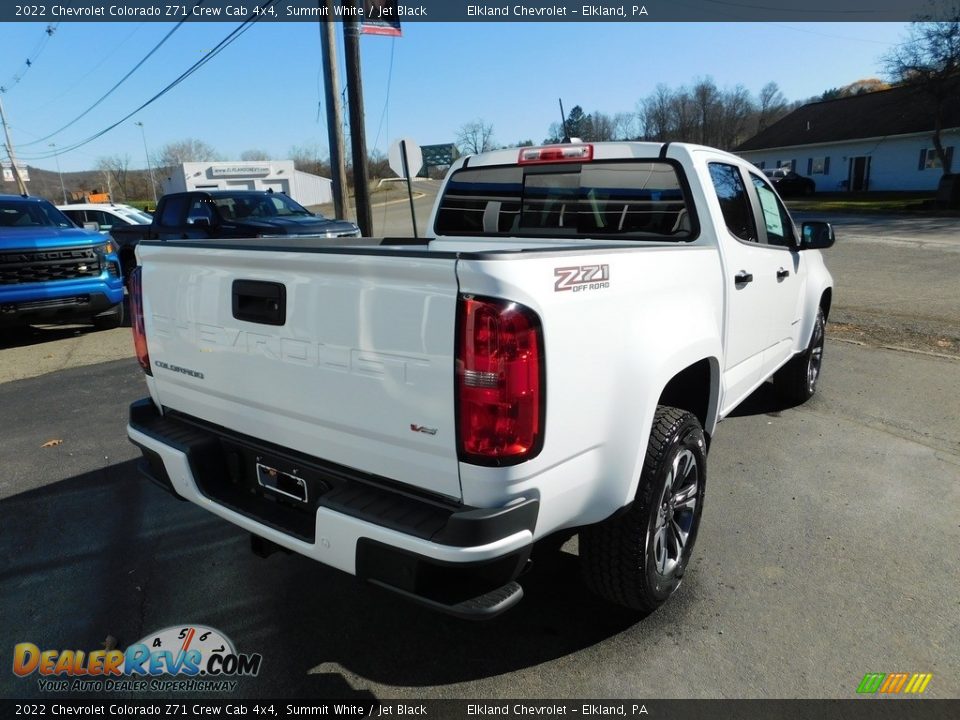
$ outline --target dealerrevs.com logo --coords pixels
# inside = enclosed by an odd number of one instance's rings
[[[28,641],[14,646],[13,673],[22,678],[36,676],[40,691],[61,692],[234,691],[239,683],[236,678],[256,676],[260,670],[263,655],[237,652],[231,640],[217,629],[196,625],[169,627],[145,637],[125,650],[113,649],[86,651],[80,650],[43,650]]]

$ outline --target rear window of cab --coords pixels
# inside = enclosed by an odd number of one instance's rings
[[[619,161],[468,167],[456,171],[447,182],[433,229],[439,235],[561,236],[565,237],[641,239],[688,241],[696,237],[696,221],[680,171],[673,163],[657,160]]]

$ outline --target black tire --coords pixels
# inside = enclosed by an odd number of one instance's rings
[[[825,329],[825,317],[822,308],[818,308],[817,314],[810,342],[806,350],[789,361],[774,376],[774,386],[785,400],[794,404],[803,404],[815,394],[822,369]]]
[[[679,587],[695,543],[702,513],[706,476],[706,441],[701,425],[693,414],[673,407],[659,406],[656,413],[635,500],[628,510],[580,531],[579,548],[582,574],[587,585],[594,593],[613,603],[643,612],[651,612],[664,603]]]
[[[109,312],[92,317],[92,323],[97,330],[106,330],[118,328],[122,326],[124,318],[124,303],[120,302]]]

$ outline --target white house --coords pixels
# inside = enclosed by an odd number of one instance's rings
[[[817,191],[935,191],[943,172],[932,142],[934,114],[930,98],[909,87],[898,87],[892,89],[804,105],[736,148],[738,154],[761,168],[789,167],[799,174],[811,177],[816,183]],[[946,102],[941,140],[950,161],[952,173],[960,170],[953,161],[954,150],[960,143],[960,82],[956,82],[957,90]]]
[[[276,192],[283,192],[301,205],[310,206],[332,202],[332,180],[297,170],[292,160],[273,160],[269,161],[197,162],[187,162],[174,169],[169,176],[161,178],[163,193],[188,191],[202,189],[234,189],[267,190],[272,188]]]

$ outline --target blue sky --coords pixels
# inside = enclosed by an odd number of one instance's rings
[[[709,75],[720,88],[743,84],[754,96],[766,82],[775,81],[789,100],[806,98],[859,79],[880,76],[879,57],[905,35],[902,23],[648,23],[475,23],[407,23],[402,38],[364,36],[361,45],[368,146],[386,150],[392,139],[407,135],[422,144],[452,142],[461,125],[479,117],[493,125],[496,142],[507,144],[530,138],[539,143],[559,116],[557,97],[562,97],[567,110],[578,104],[587,112],[629,112],[661,82],[673,88]],[[101,155],[129,154],[131,167],[145,168],[143,140],[135,121],[142,121],[151,153],[170,141],[193,137],[210,144],[226,159],[236,159],[243,150],[257,148],[283,159],[294,144],[327,147],[317,24],[303,23],[258,23],[181,85],[106,135],[59,158],[63,171],[92,169]],[[56,169],[49,142],[64,148],[116,122],[174,79],[236,27],[233,23],[186,23],[116,91],[82,119],[52,138],[39,140],[85,111],[128,71],[174,26],[154,23],[62,23],[43,46],[46,24],[0,23],[0,84],[9,88],[2,97],[18,156],[34,167]],[[42,46],[42,51],[27,71],[23,62]]]

